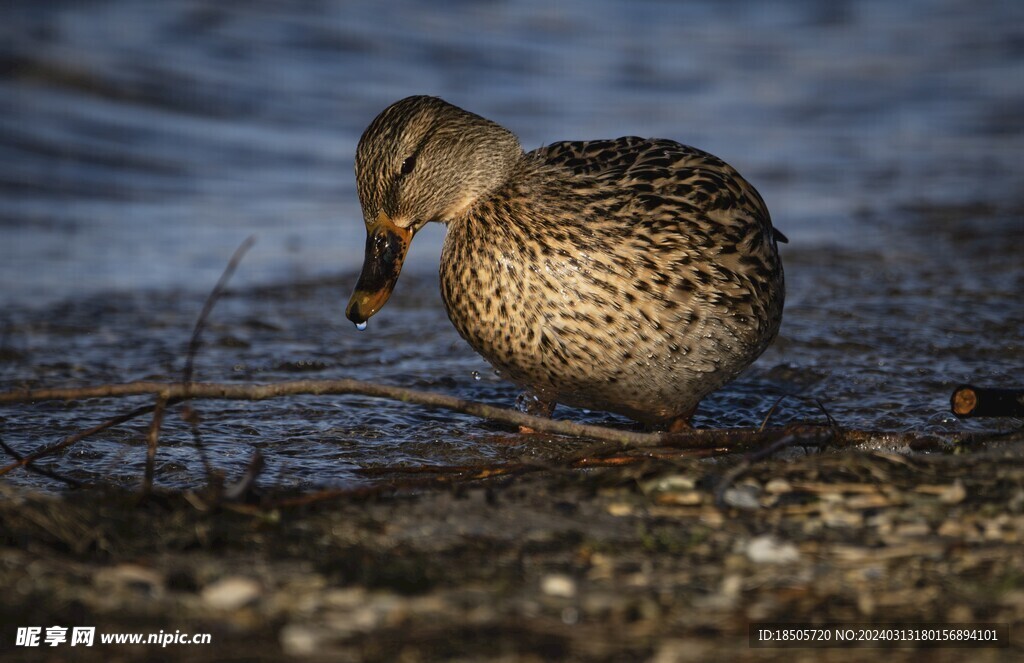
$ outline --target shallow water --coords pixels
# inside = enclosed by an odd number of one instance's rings
[[[697,425],[731,426],[756,424],[784,392],[820,399],[844,425],[899,430],[984,430],[1020,426],[1020,421],[957,422],[948,415],[948,394],[961,381],[1002,387],[1018,384],[1024,349],[1024,168],[1024,6],[1019,3],[919,2],[508,2],[426,5],[410,2],[301,3],[117,2],[8,4],[0,12],[0,386],[67,385],[179,377],[193,320],[235,246],[253,232],[259,237],[213,316],[197,364],[197,379],[258,381],[352,376],[509,405],[516,395],[458,337],[444,315],[435,276],[442,229],[419,235],[393,301],[359,334],[342,314],[361,259],[363,232],[352,173],[352,154],[362,128],[388,103],[407,94],[433,93],[503,123],[529,148],[556,140],[635,135],[665,136],[709,150],[733,164],[758,187],[791,243],[783,248],[789,294],[780,338],[746,374],[702,404]],[[404,463],[457,463],[555,453],[570,441],[516,436],[469,417],[362,398],[304,398],[251,403],[200,403],[202,436],[217,467],[237,474],[258,446],[268,458],[264,483],[292,486],[348,485],[359,468]],[[113,402],[0,409],[0,437],[23,452],[102,420],[128,406]],[[99,436],[55,461],[62,472],[133,483],[141,475],[145,422]],[[186,426],[173,416],[165,424],[158,479],[164,485],[195,485],[203,476]],[[813,404],[787,399],[776,413],[777,421],[821,418]],[[608,414],[564,411],[577,420],[627,424]],[[20,473],[6,479],[48,486],[50,482]]]

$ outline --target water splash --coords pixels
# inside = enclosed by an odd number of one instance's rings
[[[368,325],[366,321],[356,323],[355,326],[358,331],[364,331],[367,327]]]

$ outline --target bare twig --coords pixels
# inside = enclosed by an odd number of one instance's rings
[[[78,488],[83,487],[83,483],[75,479],[61,475],[48,468],[38,466],[32,463],[26,463],[25,468],[29,471],[67,484],[73,487]],[[18,461],[23,461],[23,456],[7,444],[2,440],[0,440],[0,445],[6,453],[14,458]]]
[[[836,429],[840,428],[840,427],[837,421],[831,414],[821,400],[817,398],[814,398],[814,402],[824,414],[826,418],[828,424],[831,428]]]
[[[0,393],[0,402],[28,402],[42,400],[76,400],[92,398],[150,394],[161,395],[171,400],[197,399],[256,400],[295,395],[360,395],[394,400],[456,411],[516,426],[526,426],[540,432],[587,438],[631,446],[648,446],[666,444],[688,448],[702,448],[724,446],[735,437],[745,437],[740,432],[701,429],[674,433],[644,433],[539,417],[509,409],[435,393],[349,379],[332,380],[303,380],[264,384],[196,383],[181,384],[154,382],[138,382],[79,388],[26,390]],[[749,440],[750,432],[746,431],[745,438]]]
[[[177,384],[145,381],[88,387],[21,390],[0,393],[0,403],[30,402],[45,400],[69,400],[151,394],[166,397],[169,402],[186,399],[256,400],[297,395],[359,395],[400,401],[430,407],[447,409],[516,426],[526,426],[539,432],[591,439],[631,447],[669,446],[680,448],[732,448],[755,445],[776,439],[782,430],[800,437],[820,438],[823,430],[831,430],[832,444],[843,446],[871,443],[908,446],[914,450],[939,449],[956,441],[986,440],[992,435],[966,432],[942,434],[828,429],[824,427],[792,424],[782,429],[770,429],[760,432],[754,429],[697,429],[675,433],[659,432],[646,433],[544,418],[509,409],[435,393],[350,379],[332,380],[303,380],[264,384],[206,383]]]
[[[90,436],[112,427],[153,411],[156,405],[145,405],[112,418],[102,423],[85,430],[71,435],[59,442],[22,457],[16,462],[0,468],[0,477],[16,468],[29,465],[39,458],[58,452]]]
[[[147,436],[147,452],[144,476],[144,481],[142,491],[143,495],[148,495],[151,491],[154,477],[155,459],[159,438],[159,433],[168,401],[166,397],[162,396],[158,396],[153,411],[153,416]]]
[[[823,445],[833,438],[833,433],[825,428],[824,434],[816,439],[789,434],[783,436],[771,444],[748,454],[738,463],[724,474],[717,486],[715,492],[715,502],[720,506],[724,505],[725,493],[731,485],[757,462],[768,458],[783,449],[797,444],[812,442],[818,445]]]
[[[211,312],[220,298],[242,259],[255,242],[255,236],[250,236],[236,249],[214,287],[209,294],[197,319],[188,345],[185,365],[182,376],[182,382],[187,384],[192,382],[194,374],[194,362],[200,343],[201,336]],[[194,445],[200,458],[208,483],[212,483],[214,473],[201,437],[199,425],[200,418],[196,409],[184,404],[183,409],[183,418],[189,423]]]
[[[216,284],[207,297],[193,330],[188,347],[185,366],[183,372],[183,382],[188,383],[192,381],[194,370],[194,361],[199,345],[202,332],[209,316],[245,254],[255,242],[255,236],[250,236],[236,249]]]
[[[795,399],[803,402],[810,401],[814,403],[822,412],[825,416],[829,427],[838,428],[838,424],[825,407],[820,399],[808,397],[790,393],[785,393],[777,399],[769,409],[758,429],[760,431],[764,431],[767,427],[767,425],[781,403],[788,398]]]
[[[399,475],[459,475],[475,479],[541,470],[594,468],[622,466],[636,464],[655,459],[698,458],[716,454],[714,449],[683,449],[681,450],[649,451],[642,454],[617,455],[603,457],[591,455],[579,455],[566,460],[554,459],[550,463],[536,462],[516,462],[475,465],[432,465],[366,467],[355,471],[362,476],[375,477]]]
[[[366,468],[359,473],[377,477],[395,474],[421,475],[411,478],[351,488],[323,490],[301,496],[274,499],[261,504],[264,509],[308,506],[316,503],[339,499],[361,499],[403,492],[412,492],[457,484],[461,485],[471,482],[495,480],[509,480],[520,475],[546,470],[572,468],[610,467],[635,464],[649,460],[652,455],[658,457],[703,456],[712,455],[714,451],[706,449],[676,451],[668,454],[651,454],[605,458],[572,459],[568,462],[548,465],[541,463],[504,463],[474,466],[427,466],[387,468]]]
[[[230,501],[234,501],[240,499],[244,496],[252,489],[255,482],[265,465],[265,461],[263,456],[259,449],[254,449],[253,456],[243,476],[234,484],[223,490],[223,497]]]
[[[488,469],[468,476],[457,476],[447,475],[423,477],[385,483],[376,483],[371,485],[337,489],[327,489],[308,494],[272,499],[265,502],[261,505],[263,509],[302,507],[325,501],[340,499],[365,499],[407,491],[413,492],[471,481],[504,477],[508,478],[524,473],[522,468],[506,468]],[[532,471],[537,468],[527,465],[525,471]]]
[[[764,431],[774,413],[783,400],[789,396],[789,394],[784,394],[778,398],[769,409],[762,421],[758,429],[760,431]]]

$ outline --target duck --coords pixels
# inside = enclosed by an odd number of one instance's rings
[[[731,166],[707,152],[667,139],[625,138],[556,142],[526,153],[511,130],[435,96],[404,97],[381,111],[361,135],[355,154],[356,186],[366,232],[364,262],[345,314],[360,330],[386,304],[396,285],[412,238],[430,221],[446,224],[439,274],[442,299],[449,318],[461,337],[503,377],[524,389],[519,408],[549,417],[557,404],[616,413],[652,428],[686,430],[701,399],[734,378],[763,353],[779,332],[785,296],[784,275],[778,245],[788,239],[774,228],[766,205],[758,191]]]

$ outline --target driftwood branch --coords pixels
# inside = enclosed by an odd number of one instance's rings
[[[662,432],[639,432],[540,417],[509,409],[441,394],[351,379],[332,380],[302,380],[263,384],[209,383],[198,382],[185,384],[144,381],[88,387],[18,390],[0,393],[0,403],[20,403],[47,400],[75,400],[150,395],[172,402],[188,399],[257,400],[298,395],[358,395],[392,400],[455,411],[515,426],[525,426],[539,432],[584,438],[631,447],[669,446],[687,448],[729,448],[773,441],[785,434],[793,434],[804,440],[816,440],[829,434],[840,446],[872,442],[891,445],[908,445],[916,449],[934,449],[953,442],[989,436],[965,433],[940,435],[936,434],[843,430],[832,427],[799,425],[760,431],[755,429],[699,429],[674,433]]]
[[[951,411],[960,418],[979,417],[1024,417],[1024,389],[1005,389],[976,387],[971,385],[961,385],[951,395]]]
[[[19,390],[0,393],[0,403],[29,402],[47,400],[72,400],[149,395],[173,401],[197,399],[256,400],[298,395],[358,395],[381,398],[452,410],[513,425],[530,427],[537,431],[640,446],[660,443],[673,436],[683,435],[706,440],[708,446],[720,446],[728,442],[720,435],[729,431],[694,431],[678,434],[638,432],[544,418],[509,409],[435,393],[350,379],[331,380],[302,380],[263,384],[212,383],[195,382],[185,384],[143,381],[90,387]]]

